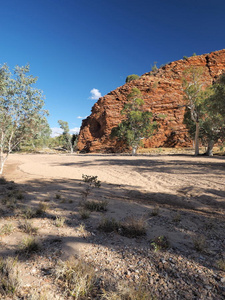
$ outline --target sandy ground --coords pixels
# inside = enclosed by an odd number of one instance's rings
[[[166,259],[174,255],[174,260],[178,259],[179,255],[187,262],[193,261],[193,268],[197,266],[206,274],[208,289],[201,285],[203,298],[193,298],[196,292],[194,287],[190,290],[190,283],[195,278],[194,272],[189,282],[183,281],[183,287],[179,293],[172,297],[168,291],[162,298],[155,292],[159,299],[223,299],[224,272],[218,269],[216,262],[225,258],[224,242],[225,178],[225,157],[196,157],[184,155],[127,156],[105,155],[75,155],[63,154],[59,155],[47,154],[14,154],[9,157],[3,176],[9,181],[13,181],[26,196],[21,205],[28,206],[37,206],[39,202],[47,202],[49,207],[44,218],[33,220],[34,224],[39,226],[38,237],[46,249],[50,249],[51,255],[62,259],[66,259],[74,255],[84,256],[87,261],[96,261],[97,270],[106,267],[103,263],[106,259],[102,253],[119,251],[127,247],[131,249],[150,249],[149,246],[156,236],[166,236],[170,242],[171,252],[164,255]],[[145,218],[147,225],[147,235],[143,238],[128,238],[115,234],[105,235],[96,229],[103,216],[107,218],[114,218],[120,221],[127,217]],[[79,207],[85,187],[82,177],[83,174],[98,177],[102,184],[100,188],[95,190],[89,195],[89,199],[108,200],[108,208],[106,213],[93,212],[90,218],[84,221],[79,218]],[[7,255],[15,250],[21,238],[16,229],[11,235],[1,237],[2,245],[0,249],[0,255]],[[201,254],[195,251],[193,244],[193,238],[204,236],[206,244]],[[112,262],[111,278],[117,280],[127,279],[126,265],[121,273],[115,271],[115,266]],[[63,216],[66,220],[65,225],[59,228],[54,225],[54,219],[58,216]],[[28,274],[23,286],[30,286],[32,281],[37,286],[35,274]],[[210,276],[218,277],[219,287],[209,281]],[[160,213],[154,217],[151,213],[157,207]],[[86,231],[81,232],[79,224],[85,224]],[[153,286],[157,286],[153,274],[150,282]],[[169,281],[167,276],[167,281],[174,285],[170,290],[177,289],[176,284]],[[155,261],[162,258],[157,252]],[[19,220],[12,217],[11,222],[15,223]],[[209,270],[215,272],[215,276],[208,274]],[[60,246],[58,243],[56,238],[60,238]],[[35,272],[41,271],[35,266]],[[108,262],[106,268],[110,269]],[[142,259],[146,258],[143,253]]]

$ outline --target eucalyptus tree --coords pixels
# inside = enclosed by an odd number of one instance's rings
[[[5,163],[9,155],[20,143],[32,138],[38,133],[48,113],[44,108],[44,99],[42,91],[36,88],[35,84],[38,78],[28,74],[30,70],[29,65],[21,66],[15,66],[13,75],[10,71],[8,66],[5,63],[0,69],[0,174],[2,174]]]
[[[183,73],[182,83],[183,87],[184,94],[184,98],[186,101],[185,107],[189,110],[190,114],[189,114],[192,121],[194,122],[195,126],[195,139],[194,137],[195,145],[195,156],[199,155],[199,139],[200,127],[200,123],[203,113],[203,103],[208,94],[208,90],[203,88],[204,79],[202,75],[203,75],[203,69],[199,67],[195,67],[191,66],[191,67],[186,69]]]
[[[127,98],[127,102],[120,113],[124,116],[124,120],[117,125],[119,126],[113,128],[111,132],[111,137],[116,138],[120,141],[124,141],[127,145],[127,146],[132,147],[132,155],[135,155],[138,148],[143,138],[149,138],[157,128],[157,124],[156,121],[153,121],[153,115],[151,112],[144,110],[144,100],[142,99],[140,90],[137,88],[133,88],[131,92]]]

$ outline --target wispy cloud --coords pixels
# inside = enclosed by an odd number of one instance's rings
[[[76,117],[79,119],[83,119],[82,120],[87,118],[87,116],[83,117],[81,116]]]
[[[52,130],[51,137],[56,137],[62,134],[63,132],[64,131],[60,128],[55,127],[50,129]],[[71,134],[79,134],[80,128],[78,127],[73,127],[75,128],[71,128],[69,132]]]
[[[55,137],[60,135],[61,133],[62,135],[63,130],[60,128],[55,127],[50,129],[52,130],[51,137]]]
[[[102,96],[99,90],[95,88],[94,88],[90,91],[91,95],[90,99],[94,100],[98,100],[101,96],[102,98]]]
[[[71,129],[70,129],[69,133],[72,134],[79,134],[80,128],[79,127],[75,127]]]

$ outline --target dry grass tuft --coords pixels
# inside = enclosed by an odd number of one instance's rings
[[[75,258],[64,262],[60,260],[57,264],[54,270],[54,276],[61,286],[66,292],[68,296],[72,296],[75,300],[82,299],[91,299],[91,293],[93,292],[96,281],[96,278],[94,268],[90,265],[88,265],[82,261]]]
[[[0,296],[6,297],[9,296],[14,296],[18,290],[20,286],[19,274],[18,272],[17,263],[17,259],[11,258],[9,257],[5,259],[1,258],[0,259]]]
[[[126,218],[120,223],[120,228],[119,233],[124,236],[131,238],[134,238],[140,236],[146,235],[146,222],[144,218],[143,217],[139,218],[135,216],[130,216]]]
[[[22,253],[26,255],[30,255],[34,253],[39,251],[41,247],[39,243],[38,243],[34,237],[30,236],[28,237],[23,239],[20,244],[19,247],[19,253]]]

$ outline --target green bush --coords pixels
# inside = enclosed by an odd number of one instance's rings
[[[135,80],[139,78],[139,76],[135,74],[130,74],[132,75],[128,75],[126,79],[126,83],[131,82],[129,81]]]

